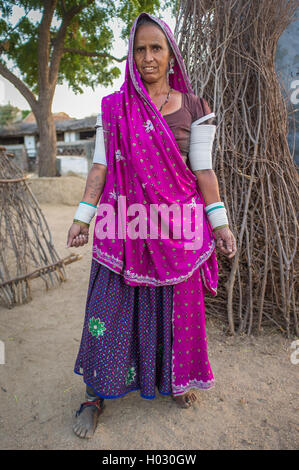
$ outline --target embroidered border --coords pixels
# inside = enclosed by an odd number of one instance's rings
[[[118,258],[103,251],[99,248],[96,246],[94,246],[93,249],[93,253],[94,253],[100,258],[104,261],[109,261],[114,262],[114,264],[121,268],[123,267],[123,262]]]
[[[193,269],[188,273],[184,276],[181,276],[170,279],[167,279],[163,281],[157,279],[153,277],[140,275],[127,270],[122,273],[118,273],[123,275],[125,279],[135,281],[136,284],[147,283],[147,285],[158,286],[170,285],[177,284],[189,278],[193,273],[197,269],[207,260],[213,251],[215,247],[215,242],[213,238],[209,244],[209,250],[203,253],[197,261]],[[97,247],[94,247],[93,251],[99,259],[95,258],[98,261],[103,261],[103,264],[108,262],[112,262],[112,268],[108,265],[107,267],[113,270],[114,267],[123,268],[123,263],[119,259],[114,256],[104,252]]]
[[[215,379],[204,382],[205,381],[199,380],[199,381],[195,379],[189,381],[187,385],[177,385],[172,384],[173,390],[173,395],[179,395],[187,393],[190,389],[195,388],[206,390],[211,388],[214,387],[215,383]]]

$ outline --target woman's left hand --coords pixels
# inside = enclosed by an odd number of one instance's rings
[[[228,258],[232,258],[236,254],[237,250],[236,241],[234,236],[230,230],[229,227],[224,227],[220,229],[215,229],[213,232],[216,239],[216,247],[220,249],[222,253],[228,256]]]

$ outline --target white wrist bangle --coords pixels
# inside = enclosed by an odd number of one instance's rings
[[[217,202],[215,203],[209,204],[209,205],[205,207],[205,211],[209,220],[210,223],[213,229],[219,227],[217,226],[229,225],[226,210],[223,202]]]
[[[80,201],[79,205],[75,214],[74,219],[81,221],[85,223],[89,224],[96,213],[98,207],[84,201]]]

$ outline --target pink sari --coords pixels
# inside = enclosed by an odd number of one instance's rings
[[[93,243],[93,258],[113,271],[123,276],[125,283],[135,286],[142,285],[152,286],[173,285],[173,313],[172,386],[174,396],[185,393],[192,388],[208,389],[215,384],[208,358],[205,325],[204,294],[208,292],[213,296],[217,295],[218,272],[214,235],[204,210],[205,204],[197,183],[196,177],[184,162],[174,137],[165,120],[150,98],[137,70],[133,55],[133,46],[137,20],[145,14],[161,26],[175,54],[174,74],[168,76],[170,86],[184,93],[193,91],[180,52],[170,29],[163,21],[143,12],[135,21],[131,30],[124,83],[119,90],[102,99],[102,119],[105,138],[107,165],[107,176],[96,219]],[[169,238],[153,237],[149,229],[149,221],[153,219],[150,207],[175,207],[170,217],[170,224],[161,214],[161,222],[168,224]],[[114,216],[114,227],[110,231],[109,237],[103,238],[104,224]],[[191,236],[183,232],[185,218],[190,224]],[[132,225],[133,210],[138,207],[138,222]],[[178,224],[182,228],[178,239],[175,234]],[[138,233],[137,237],[132,236],[133,231]],[[127,213],[129,206],[132,213]]]

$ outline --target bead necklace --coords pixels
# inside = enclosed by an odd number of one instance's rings
[[[170,93],[172,90],[172,88],[170,87],[167,97],[165,101],[161,106],[159,110],[161,112],[162,109],[165,104],[167,103],[169,99]]]

